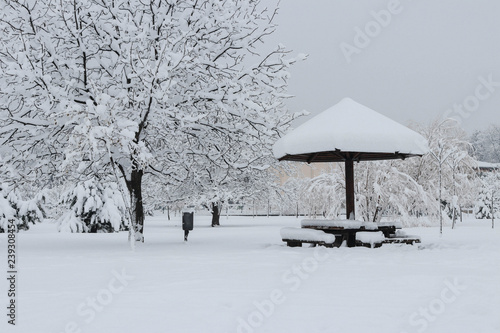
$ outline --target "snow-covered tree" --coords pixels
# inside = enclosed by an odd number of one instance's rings
[[[115,232],[128,229],[125,217],[127,213],[125,203],[116,183],[107,183],[94,180],[88,180],[79,183],[73,188],[64,193],[61,198],[62,204],[67,205],[68,209],[57,221],[59,231],[80,232],[89,232],[93,233],[100,232]]]
[[[167,215],[168,220],[170,220],[171,212],[181,211],[185,205],[184,202],[185,198],[182,195],[182,190],[181,192],[182,185],[181,183],[173,184],[166,182],[164,177],[159,177],[155,174],[146,174],[144,178],[144,203],[146,212],[153,212],[158,210]]]
[[[500,174],[496,171],[492,171],[490,172],[486,172],[482,175],[480,179],[481,183],[481,187],[474,209],[475,216],[479,219],[492,219],[492,228],[494,228],[494,222],[496,218],[500,218]]]
[[[408,172],[434,201],[439,204],[435,205],[436,209],[431,209],[426,212],[431,217],[439,217],[441,233],[444,220],[450,219],[454,221],[462,207],[472,204],[472,196],[477,186],[475,168],[476,163],[471,154],[471,147],[466,134],[456,121],[452,119],[445,120],[436,120],[426,127],[416,126],[415,130],[419,132],[427,139],[431,152],[420,159],[412,159],[408,161]],[[435,206],[429,203],[429,207]]]
[[[482,131],[476,131],[472,134],[471,139],[471,143],[474,149],[474,155],[477,160],[482,161],[496,163],[500,163],[500,125],[490,125],[488,128]]]
[[[5,184],[0,184],[0,233],[6,232],[10,220],[15,220],[16,212],[7,198],[8,193],[5,189]],[[16,225],[18,222],[16,219]]]
[[[165,177],[176,177],[178,162],[184,159],[188,138],[194,138],[203,149],[198,152],[206,154],[216,132],[237,142],[247,141],[249,137],[269,141],[285,129],[293,117],[287,114],[283,104],[288,76],[287,69],[295,60],[284,57],[287,52],[281,45],[269,54],[258,55],[257,46],[276,29],[273,20],[276,12],[267,10],[257,1],[180,0],[144,2],[137,0],[61,2],[24,0],[1,2],[0,29],[2,33],[2,48],[0,52],[0,69],[4,78],[0,83],[0,141],[9,153],[9,161],[23,170],[33,181],[54,172],[61,163],[66,169],[88,170],[97,173],[104,169],[125,181],[135,240],[143,240],[144,209],[143,204],[143,177],[145,172],[153,172]]]
[[[45,197],[43,193],[38,194],[33,198],[26,200],[23,199],[18,191],[12,188],[5,183],[0,183],[0,233],[5,232],[10,219],[13,220],[17,230],[29,230],[30,224],[34,224],[42,221],[45,217],[44,205]]]
[[[258,164],[252,165],[242,164],[238,167],[234,165],[230,165],[226,164],[220,165],[215,164],[214,161],[207,161],[204,163],[199,163],[194,164],[188,178],[183,184],[184,196],[187,203],[197,206],[203,206],[212,213],[212,226],[216,226],[220,225],[220,215],[223,209],[223,205],[232,202],[253,202],[257,201],[257,205],[267,205],[262,201],[271,191],[277,187],[277,177],[269,168],[263,169],[257,168]],[[242,151],[246,148],[242,146]]]
[[[426,212],[432,200],[420,185],[407,173],[406,161],[380,161],[376,162],[362,162],[356,165],[355,184],[356,209],[364,221],[380,221],[383,213],[402,216],[404,221],[409,223],[409,218]],[[306,179],[301,195],[301,200],[307,208],[309,215],[322,215],[331,218],[335,218],[344,213],[345,208],[345,178],[343,164],[338,165],[311,179]]]
[[[356,165],[355,181],[356,209],[365,221],[371,221],[376,222],[380,221],[383,213],[389,213],[396,216],[401,216],[403,221],[407,223],[410,217],[426,212],[429,206],[432,205],[432,200],[425,191],[423,187],[414,180],[407,172],[406,161],[393,160],[389,161],[385,161],[363,162]]]
[[[288,175],[288,177],[282,184],[278,184],[278,189],[271,193],[270,199],[281,215],[294,215],[297,217],[305,212],[309,212],[313,211],[309,207],[307,198],[304,194],[308,185],[310,180],[299,175],[297,163],[289,162],[282,162],[281,164],[282,168],[275,170],[280,177],[286,177],[282,174]]]
[[[345,180],[339,169],[331,169],[330,172],[324,172],[308,181],[302,194],[302,200],[307,204],[309,212],[309,216],[319,214],[323,216],[327,216],[332,218],[337,217],[342,213],[342,205],[345,205]]]
[[[8,163],[0,156],[0,232],[5,232],[9,220],[13,220],[18,230],[28,230],[30,225],[42,221],[45,217],[45,207],[46,191],[41,191],[37,193],[29,186],[23,182],[21,174]]]

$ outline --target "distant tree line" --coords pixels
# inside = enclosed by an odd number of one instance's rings
[[[475,131],[471,136],[470,140],[473,147],[473,154],[476,159],[480,161],[488,162],[493,163],[500,163],[500,125],[490,125],[487,129],[480,131]]]

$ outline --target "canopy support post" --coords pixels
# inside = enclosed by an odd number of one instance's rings
[[[355,208],[354,185],[354,177],[353,158],[349,157],[345,160],[346,192],[346,220],[355,220]]]

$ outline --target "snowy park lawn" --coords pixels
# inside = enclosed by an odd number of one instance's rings
[[[133,252],[127,241],[127,233],[107,234],[79,234],[57,233],[55,224],[47,223],[34,226],[30,231],[18,234],[17,243],[18,251],[17,320],[15,328],[6,323],[7,280],[2,277],[2,315],[1,332],[86,332],[90,333],[135,332],[217,332],[398,332],[500,332],[500,234],[498,229],[492,230],[490,221],[466,220],[455,230],[446,227],[441,238],[438,228],[406,228],[408,234],[421,236],[422,243],[418,245],[384,245],[379,249],[357,248],[288,248],[280,239],[280,229],[285,226],[300,227],[300,220],[293,217],[221,217],[221,227],[211,229],[209,216],[195,216],[195,229],[190,233],[188,242],[184,244],[179,215],[168,222],[164,216],[148,218],[145,227],[145,243],[137,246]],[[6,237],[4,233],[0,237],[0,246],[6,250]],[[5,254],[0,265],[2,272],[7,272]]]

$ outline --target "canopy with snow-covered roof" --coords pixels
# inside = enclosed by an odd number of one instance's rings
[[[353,161],[400,159],[415,156],[421,156],[429,151],[426,139],[419,134],[375,111],[348,98],[344,98],[340,102],[307,121],[278,140],[273,147],[274,156],[281,161],[285,160],[307,162],[345,162],[346,170],[346,217],[354,220],[354,184]]]
[[[428,152],[427,142],[421,135],[375,111],[348,98],[344,98],[337,104],[307,121],[277,141],[273,148],[274,156],[280,160],[304,161],[309,163],[314,162],[336,162],[345,160],[344,152],[350,152],[352,157],[355,161],[368,160],[379,160],[420,156]]]

